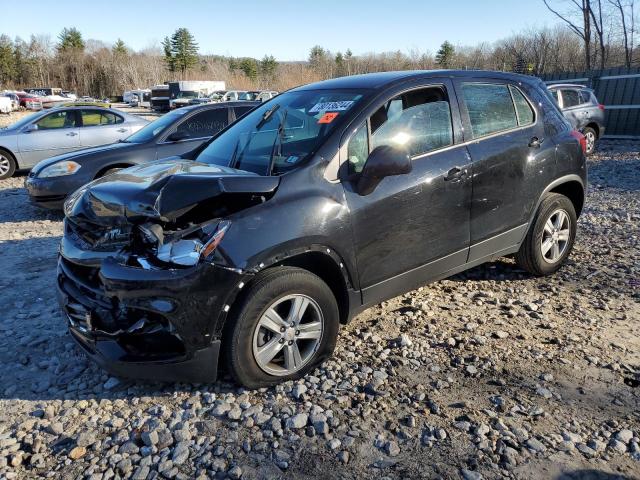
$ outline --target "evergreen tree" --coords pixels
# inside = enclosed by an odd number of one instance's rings
[[[245,58],[240,61],[239,68],[249,79],[254,80],[257,78],[258,72],[258,65],[255,59],[251,58]]]
[[[439,66],[443,68],[447,68],[451,67],[455,53],[455,48],[450,42],[446,41],[442,43],[442,44],[436,55],[435,61]]]
[[[12,81],[15,77],[17,73],[16,66],[16,62],[13,42],[8,36],[3,34],[4,35],[0,35],[0,84],[4,84]]]
[[[271,77],[274,75],[278,65],[276,59],[271,55],[265,55],[260,63],[260,71],[263,76],[267,77]]]
[[[58,46],[58,51],[70,51],[68,50],[84,51],[85,43],[80,32],[74,27],[70,28],[64,28],[58,37],[59,41]]]
[[[128,53],[128,49],[126,45],[122,39],[118,38],[118,39],[113,46],[112,49],[113,54],[117,56],[122,55],[127,55]]]
[[[179,28],[172,36],[169,42],[165,39],[163,46],[165,53],[165,57],[169,59],[167,62],[171,71],[179,71],[183,74],[188,70],[198,64],[198,46],[193,35],[185,28]],[[169,51],[170,56],[166,55]]]
[[[175,64],[171,46],[171,40],[167,35],[162,42],[162,46],[164,54],[165,60],[166,65],[169,71],[174,72],[175,70]]]

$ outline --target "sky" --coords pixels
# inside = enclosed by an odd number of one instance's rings
[[[482,41],[492,42],[531,27],[551,26],[559,22],[545,7],[542,0],[325,0],[240,0],[221,2],[201,0],[101,0],[57,0],[54,8],[51,0],[24,0],[18,3],[13,0],[0,0],[0,34],[27,39],[33,34],[49,34],[54,41],[64,27],[77,27],[86,39],[96,39],[111,44],[121,37],[130,48],[138,50],[155,45],[178,28],[186,27],[193,33],[200,47],[200,53],[261,58],[265,55],[273,55],[279,60],[305,60],[312,46],[320,45],[334,52],[350,49],[356,55],[370,52],[409,51],[414,50],[435,52],[445,39],[456,45],[474,45]]]

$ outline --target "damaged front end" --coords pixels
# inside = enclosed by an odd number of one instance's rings
[[[210,381],[215,379],[222,324],[220,320],[245,280],[246,273],[232,265],[220,245],[226,232],[233,227],[232,213],[266,202],[274,193],[278,184],[277,177],[262,177],[220,167],[212,167],[182,162],[160,162],[127,170],[87,186],[74,194],[65,205],[65,231],[60,250],[57,286],[61,305],[67,317],[72,335],[91,357],[113,373],[124,376],[165,380]]]

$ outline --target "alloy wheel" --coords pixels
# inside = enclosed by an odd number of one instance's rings
[[[569,216],[565,210],[561,209],[557,209],[550,215],[545,224],[540,246],[542,255],[544,259],[547,263],[556,263],[562,258],[568,246],[571,232],[571,224]]]
[[[283,297],[273,302],[264,312],[256,325],[253,336],[253,355],[259,367],[266,373],[276,376],[285,376],[293,374],[303,368],[314,356],[321,343],[324,327],[324,321],[321,309],[313,299],[303,294],[294,294]]]
[[[11,165],[10,160],[5,156],[1,154],[0,155],[0,176],[4,176],[5,175],[10,171]]]
[[[589,131],[585,133],[586,141],[586,149],[587,153],[591,153],[594,149],[595,145],[595,135],[593,132]]]

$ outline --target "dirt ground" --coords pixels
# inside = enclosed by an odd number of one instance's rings
[[[590,190],[580,221],[576,245],[567,265],[552,277],[535,278],[518,269],[510,258],[497,261],[408,293],[370,309],[342,329],[334,358],[303,380],[257,391],[241,390],[224,379],[213,385],[159,384],[112,378],[88,361],[69,336],[54,294],[56,253],[62,230],[61,214],[42,211],[29,204],[21,176],[0,182],[0,289],[6,298],[0,319],[0,478],[251,478],[395,478],[640,479],[640,143],[608,142],[589,160]]]

